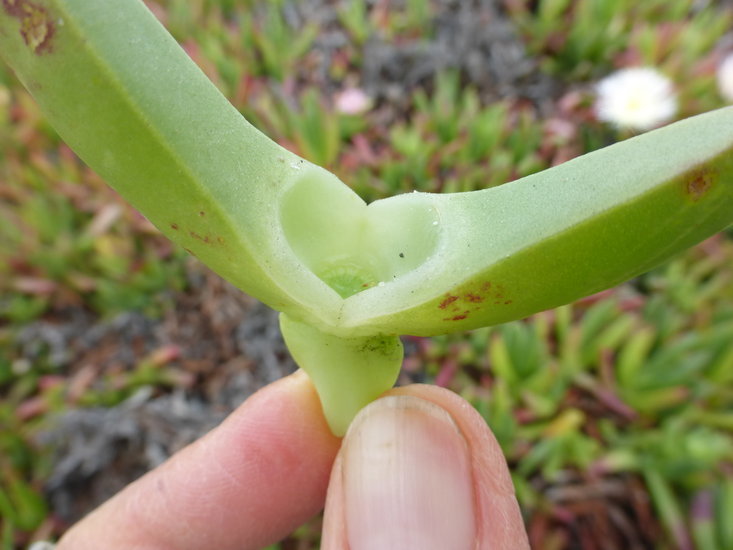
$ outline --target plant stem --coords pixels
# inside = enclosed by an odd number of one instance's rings
[[[280,325],[286,343],[297,364],[305,370],[313,382],[319,395],[326,419],[333,433],[338,436],[344,435],[351,421],[360,409],[392,387],[397,379],[403,356],[402,344],[397,335],[382,335],[352,338],[342,338],[326,333],[281,314]]]

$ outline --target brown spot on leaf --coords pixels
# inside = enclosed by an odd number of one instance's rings
[[[179,228],[178,224],[174,223],[171,223],[170,225],[171,229],[176,230],[180,229]]]
[[[470,312],[468,311],[464,311],[463,313],[456,315],[452,317],[444,318],[444,320],[449,321],[457,321],[462,320],[467,318]]]
[[[700,169],[691,173],[684,183],[686,195],[693,201],[698,201],[712,188],[717,178],[717,174],[714,170],[708,169]]]
[[[205,215],[205,211],[199,211],[199,216],[204,217]]]
[[[190,231],[189,234],[191,237],[201,241],[207,244],[211,242],[211,238],[207,235],[203,235],[199,234],[194,231]]]
[[[206,244],[215,245],[217,244],[222,245],[225,243],[225,239],[220,236],[215,236],[197,233],[196,231],[189,231],[189,236],[197,240]]]
[[[448,294],[445,299],[443,299],[439,305],[440,310],[441,309],[446,309],[449,305],[458,300],[458,296],[452,295]]]
[[[470,293],[466,293],[464,297],[465,301],[473,303],[480,303],[484,301],[484,297],[478,294],[476,294],[469,292]]]
[[[20,23],[20,33],[26,45],[37,55],[52,52],[52,43],[56,28],[54,22],[45,8],[35,3],[28,0],[1,0],[5,12],[10,16],[18,19]]]

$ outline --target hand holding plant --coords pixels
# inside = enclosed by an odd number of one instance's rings
[[[297,362],[314,380],[332,431],[342,435],[357,411],[393,385],[403,358],[399,335],[435,335],[505,322],[568,302],[633,277],[728,225],[733,217],[733,109],[707,113],[590,154],[554,168],[498,187],[472,193],[399,195],[368,205],[334,176],[279,147],[246,122],[190,60],[139,0],[127,0],[104,5],[77,0],[5,0],[0,15],[0,51],[76,152],[165,233],[228,280],[279,311],[284,338]]]
[[[285,536],[322,508],[328,491],[322,546],[323,550],[355,550],[392,548],[429,550],[522,549],[529,547],[508,471],[500,448],[481,417],[461,398],[442,388],[414,386],[394,390],[360,412],[339,449],[340,441],[330,433],[312,385],[301,372],[277,382],[251,397],[219,427],[120,493],[69,531],[56,550],[89,550],[98,548],[103,540],[105,550],[148,548],[257,550]]]
[[[52,122],[77,153],[166,234],[234,284],[282,312],[281,325],[290,351],[315,383],[331,432],[343,435],[357,412],[392,386],[403,358],[399,335],[429,336],[505,322],[579,298],[639,274],[681,250],[726,227],[733,218],[733,110],[712,112],[641,136],[512,183],[474,193],[438,195],[414,193],[367,204],[333,176],[277,146],[254,129],[224,100],[138,0],[103,4],[79,0],[3,0],[0,12],[0,52],[39,102]]]

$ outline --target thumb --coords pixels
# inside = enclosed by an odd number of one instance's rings
[[[347,433],[332,471],[326,507],[322,550],[446,550],[526,550],[529,546],[507,466],[498,444],[480,415],[463,399],[447,390],[430,386],[413,385],[391,391],[359,413]]]

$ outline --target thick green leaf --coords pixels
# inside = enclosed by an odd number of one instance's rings
[[[281,148],[250,125],[217,90],[139,0],[116,0],[112,2],[85,0],[2,0],[0,11],[0,54],[16,73],[64,139],[90,165],[161,230],[230,281],[278,309],[295,308],[302,312],[338,310],[340,298],[301,264],[284,241],[279,224],[279,196],[288,185],[303,178],[336,178]]]
[[[431,335],[501,323],[560,305],[620,283],[654,267],[662,261],[721,230],[733,221],[733,107],[694,117],[592,153],[545,171],[496,188],[470,193],[397,197],[369,206],[389,213],[388,204],[403,200],[423,204],[425,218],[421,229],[407,223],[409,244],[428,257],[412,271],[392,277],[387,274],[384,288],[371,289],[347,299],[340,320],[345,329]],[[402,243],[393,247],[383,246],[380,251],[396,260]],[[391,216],[385,215],[384,224],[395,223]],[[440,230],[432,231],[437,219]]]
[[[92,2],[84,0],[4,0],[0,18],[0,51],[42,106],[50,119],[74,149],[163,231],[236,285],[296,319],[343,337],[404,333],[430,335],[503,322],[563,303],[624,281],[726,226],[733,218],[733,108],[709,113],[624,142],[510,184],[478,192],[446,195],[408,194],[367,205],[335,177],[280,148],[248,124],[201,73],[139,0]]]
[[[396,334],[432,335],[504,322],[564,303],[631,278],[733,222],[733,108],[705,114],[607,148],[546,171],[500,187],[472,193],[440,195],[413,193],[367,204],[332,175],[281,148],[249,125],[214,87],[139,0],[0,0],[0,53],[37,100],[52,123],[77,153],[166,234],[236,285],[284,313],[282,327],[297,360],[314,378],[333,428],[341,433],[358,408],[391,385],[402,354]]]

